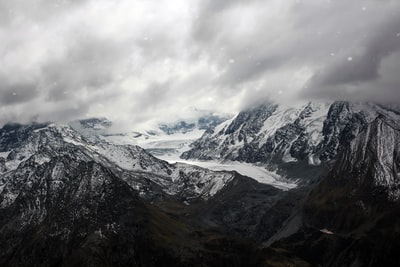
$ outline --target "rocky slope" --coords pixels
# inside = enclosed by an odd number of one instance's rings
[[[400,123],[383,116],[379,116],[372,122],[364,127],[360,133],[340,155],[332,170],[311,195],[304,210],[309,215],[310,220],[314,219],[326,227],[339,231],[352,231],[358,228],[363,221],[369,221],[371,215],[382,212],[386,208],[399,201],[400,179],[399,175],[400,157]]]
[[[196,228],[185,222],[167,214],[155,206],[145,202],[132,187],[107,168],[93,161],[78,160],[72,152],[71,156],[60,156],[40,165],[32,159],[21,164],[13,181],[15,187],[7,187],[8,193],[15,196],[12,202],[2,199],[0,211],[0,266],[7,266],[220,266],[272,266],[263,263],[270,259],[264,255],[272,255],[287,262],[298,262],[306,266],[304,261],[266,249],[262,250],[252,243],[224,236],[218,233]]]
[[[79,152],[76,160],[93,161],[111,169],[116,173],[120,173],[131,186],[143,194],[148,193],[147,184],[156,184],[166,193],[179,196],[188,201],[192,198],[201,197],[206,199],[213,195],[232,179],[233,173],[215,172],[189,165],[181,164],[171,165],[152,156],[139,147],[130,145],[116,145],[100,140],[88,140],[68,126],[49,125],[34,126],[6,126],[0,130],[0,136],[6,137],[0,147],[3,171],[0,188],[7,188],[21,164],[30,159],[38,164],[42,164],[49,161],[53,158],[64,155],[70,156],[75,151]],[[145,180],[137,178],[138,173],[147,178]],[[9,140],[8,135],[15,134],[15,139]]]
[[[274,244],[296,252],[298,256],[315,263],[325,266],[396,266],[400,258],[397,251],[400,247],[400,226],[399,216],[400,212],[399,189],[400,179],[399,174],[400,148],[399,143],[400,137],[399,116],[395,113],[390,114],[386,113],[378,116],[370,123],[364,126],[360,132],[339,155],[333,168],[317,187],[313,189],[303,205],[302,212],[303,226],[293,235]],[[397,116],[397,120],[391,119]]]
[[[243,239],[249,226],[257,226],[258,208],[271,207],[281,196],[283,191],[267,185],[260,185],[255,181],[231,172],[216,172],[184,164],[171,165],[152,156],[139,147],[126,145],[115,145],[96,138],[88,139],[69,127],[52,124],[15,125],[4,126],[0,131],[1,170],[0,179],[0,266],[246,266],[275,266],[283,261],[308,266],[306,262],[295,257],[288,252],[282,252],[260,247],[256,242]],[[243,217],[244,212],[254,215],[250,217]],[[230,222],[231,228],[223,227]],[[236,236],[228,238],[227,233]]]
[[[320,266],[392,266],[400,260],[396,251],[400,248],[399,216],[400,212],[399,191],[399,166],[400,114],[397,108],[369,103],[336,102],[329,105],[310,103],[297,109],[283,108],[277,105],[265,105],[240,113],[232,120],[203,135],[203,137],[194,143],[191,150],[183,154],[182,158],[193,158],[207,160],[233,160],[251,162],[269,167],[274,166],[305,177],[322,175],[323,179],[291,191],[270,206],[264,208],[268,210],[259,220],[256,227],[251,230],[257,238],[276,248],[288,250],[307,261]],[[323,171],[316,171],[314,164],[324,167]]]
[[[389,112],[389,109],[370,103],[358,103],[340,102],[328,103],[311,102],[301,105],[289,106],[274,104],[265,104],[249,110],[241,112],[231,120],[224,123],[217,127],[212,131],[208,131],[198,140],[191,145],[191,149],[180,156],[185,159],[218,160],[234,160],[260,164],[271,168],[271,166],[290,169],[295,165],[310,166],[318,166],[334,159],[341,148],[347,145],[358,133],[363,126],[370,122],[380,114]]]
[[[290,191],[284,191],[233,172],[217,172],[185,164],[171,164],[156,158],[138,146],[111,143],[103,131],[110,125],[106,120],[84,120],[80,131],[73,127],[53,124],[7,125],[0,129],[0,266],[350,266],[394,266],[400,260],[396,253],[400,247],[400,189],[399,169],[400,165],[400,114],[396,107],[383,107],[379,105],[336,102],[331,104],[311,103],[294,107],[266,105],[240,113],[234,118],[205,133],[184,156],[203,159],[244,161],[270,167],[277,167],[302,177],[323,177],[321,181],[315,179]]]

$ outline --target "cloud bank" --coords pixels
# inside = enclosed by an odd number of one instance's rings
[[[26,122],[34,120],[45,121],[49,120],[66,121],[82,117],[103,116],[135,126],[144,125],[190,115],[197,109],[231,113],[268,99],[285,102],[300,99],[343,99],[399,102],[400,78],[400,1],[357,0],[353,1],[337,0],[217,0],[118,0],[32,0],[0,0],[0,124],[10,121]]]

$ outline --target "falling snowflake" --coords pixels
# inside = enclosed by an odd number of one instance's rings
[[[366,7],[362,7],[362,11],[366,11],[368,9]]]
[[[234,59],[230,59],[229,62],[231,64],[232,64],[236,61]]]
[[[330,54],[332,57],[335,56],[335,53],[330,53]]]
[[[347,59],[348,61],[352,61],[353,59],[353,57],[348,57]]]

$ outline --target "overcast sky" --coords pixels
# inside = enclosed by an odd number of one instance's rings
[[[136,126],[193,115],[198,110],[231,113],[269,99],[286,102],[301,98],[367,100],[400,102],[400,0],[164,0],[0,0],[0,124],[10,121],[52,120],[63,121],[94,116],[104,116]]]

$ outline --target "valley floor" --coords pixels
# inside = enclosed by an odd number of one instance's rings
[[[242,175],[247,176],[256,180],[260,183],[267,184],[286,191],[298,187],[295,181],[286,179],[278,174],[270,171],[262,167],[247,163],[239,162],[235,162],[202,161],[183,160],[179,157],[182,153],[190,149],[190,144],[202,136],[204,132],[203,130],[196,130],[188,133],[177,133],[169,135],[164,134],[151,136],[144,138],[128,138],[128,136],[120,136],[108,137],[107,139],[113,143],[139,145],[156,157],[171,163],[184,163],[197,166],[215,171],[235,171]]]

